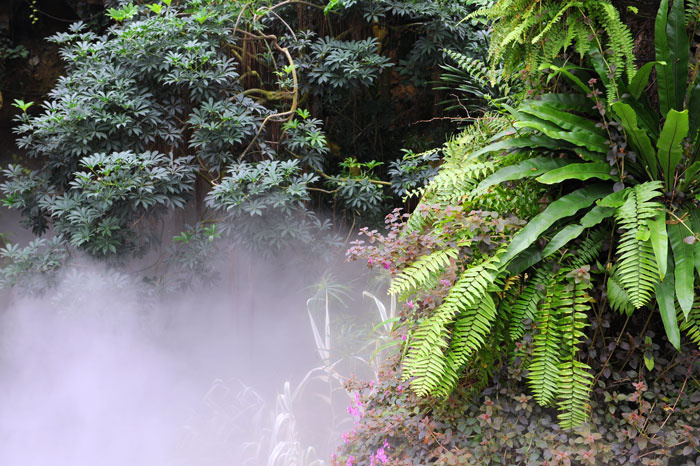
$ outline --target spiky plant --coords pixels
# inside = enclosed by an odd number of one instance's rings
[[[558,196],[514,235],[506,235],[498,252],[485,255],[471,254],[474,245],[464,236],[412,264],[397,277],[391,291],[406,296],[437,281],[445,270],[457,271],[459,277],[441,305],[423,319],[412,334],[403,374],[417,394],[447,395],[467,366],[475,361],[481,351],[521,338],[532,321],[533,339],[528,379],[535,398],[542,406],[558,405],[560,425],[567,429],[587,420],[589,393],[593,377],[577,351],[585,337],[590,303],[591,271],[596,268],[606,286],[611,308],[629,314],[645,306],[657,306],[669,341],[680,350],[680,328],[695,342],[700,344],[700,312],[695,301],[695,269],[700,273],[700,209],[698,205],[700,162],[700,85],[695,73],[688,73],[689,45],[686,27],[693,28],[699,11],[693,3],[685,10],[683,0],[662,0],[656,21],[657,60],[623,77],[614,70],[614,61],[594,49],[588,55],[594,71],[546,65],[552,74],[566,78],[574,91],[546,95],[511,108],[512,128],[496,135],[488,144],[463,154],[459,164],[446,164],[425,191],[421,202],[431,204],[459,200],[464,209],[474,209],[487,202],[502,183],[534,182],[551,187]],[[655,66],[658,86],[658,108],[643,94]],[[408,230],[432,228],[419,207],[407,224]],[[599,256],[605,239],[611,240],[609,260]],[[516,277],[521,281],[515,295],[504,286]]]

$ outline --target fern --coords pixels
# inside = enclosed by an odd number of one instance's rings
[[[468,196],[476,184],[492,172],[497,166],[495,162],[479,160],[467,160],[471,152],[484,146],[489,137],[504,130],[509,125],[509,119],[499,116],[487,115],[476,124],[470,126],[457,137],[449,141],[443,149],[444,157],[444,162],[439,172],[425,188],[421,201],[409,218],[404,230],[404,234],[423,231],[434,219],[430,209],[422,209],[422,207],[436,204],[444,206],[458,204]]]
[[[617,272],[620,284],[629,296],[630,303],[636,308],[643,306],[650,301],[659,276],[653,249],[649,239],[650,233],[646,221],[653,218],[662,206],[651,199],[661,196],[661,182],[647,182],[628,189],[627,198],[622,206],[617,209],[616,216],[619,226],[623,231],[617,249],[619,257],[617,264]]]
[[[588,403],[590,389],[593,377],[590,373],[590,366],[577,360],[578,348],[581,341],[585,337],[583,330],[586,326],[587,313],[591,299],[585,290],[591,285],[584,282],[576,283],[575,279],[569,279],[568,284],[559,298],[558,306],[561,317],[557,324],[561,332],[562,357],[559,365],[558,402],[560,427],[567,429],[586,421],[590,407]],[[576,268],[571,273],[576,274]]]
[[[569,265],[573,268],[579,268],[589,264],[593,263],[597,260],[603,245],[606,234],[605,230],[601,228],[596,228],[578,245],[574,251],[566,255],[567,263]]]
[[[700,347],[700,303],[696,302],[689,312],[687,319],[685,318],[684,313],[678,309],[677,318],[680,325],[680,329],[685,332],[689,339],[694,343]]]
[[[690,28],[691,30],[695,30],[696,25],[700,19],[700,0],[686,0],[685,7],[685,21],[686,27]]]
[[[566,290],[566,286],[557,283],[553,278],[547,285],[547,289],[542,304],[536,317],[537,327],[533,340],[533,357],[528,368],[529,372],[528,376],[529,384],[538,403],[543,406],[550,405],[557,395],[561,358],[560,346],[561,342],[561,333],[558,327],[559,313],[558,303],[562,294]]]
[[[420,324],[412,336],[411,346],[415,349],[409,350],[404,362],[404,380],[411,379],[410,386],[417,395],[422,396],[439,391],[447,371],[447,358],[443,350],[449,347],[450,327],[458,316],[464,312],[466,319],[471,309],[477,309],[485,301],[488,290],[493,284],[498,272],[499,256],[494,256],[481,263],[465,270],[450,290],[441,305]],[[484,319],[481,314],[471,314],[473,318],[471,326],[465,321],[460,322],[460,329],[469,329],[468,333],[460,333],[458,328],[457,340],[463,337],[463,346],[467,352],[467,356],[480,348],[490,328],[491,322],[495,316],[495,310]],[[462,359],[453,351],[453,361],[458,364]],[[460,367],[450,367],[450,371],[458,371]]]
[[[545,284],[551,281],[551,274],[544,268],[539,268],[536,274],[523,290],[513,304],[511,311],[509,332],[511,339],[515,341],[521,339],[525,331],[524,323],[525,319],[534,320],[538,310],[538,306],[545,294]]]
[[[607,298],[610,305],[611,309],[622,314],[631,315],[635,308],[630,299],[628,294],[620,283],[616,267],[612,270],[607,282]]]
[[[419,288],[426,288],[426,285],[432,281],[436,281],[452,260],[456,259],[459,253],[458,249],[454,248],[445,248],[447,249],[437,250],[427,255],[421,257],[395,277],[389,289],[389,294],[405,295]]]
[[[464,310],[458,317],[452,331],[452,339],[445,358],[445,371],[439,386],[432,393],[444,397],[450,394],[456,385],[461,375],[463,369],[470,357],[484,345],[486,337],[489,332],[497,314],[494,301],[490,294],[486,293],[479,303],[473,305]]]
[[[570,0],[566,1],[544,0],[497,0],[494,5],[476,11],[469,17],[486,17],[494,22],[491,45],[489,52],[492,63],[492,72],[496,63],[504,62],[505,72],[512,73],[524,65],[526,71],[531,72],[538,70],[541,64],[551,62],[572,45],[581,56],[595,47],[602,53],[610,51],[609,60],[616,79],[625,70],[630,80],[636,72],[633,40],[630,30],[621,20],[619,13],[609,0]],[[602,31],[603,38],[598,40],[598,31]],[[591,33],[595,37],[595,41],[590,40]]]

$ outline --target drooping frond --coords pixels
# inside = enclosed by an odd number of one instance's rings
[[[506,72],[511,73],[522,68],[532,73],[545,63],[550,63],[573,45],[576,50],[581,56],[593,48],[598,49],[601,53],[611,51],[607,60],[616,79],[625,70],[630,80],[636,72],[632,35],[628,27],[622,22],[619,13],[610,0],[499,0],[489,7],[478,10],[470,16],[486,17],[494,22],[490,50],[492,69],[499,63],[503,62]]]
[[[634,61],[634,40],[628,26],[621,21],[620,15],[616,7],[606,1],[597,1],[595,2],[586,2],[590,5],[588,8],[589,13],[596,19],[599,24],[603,24],[608,38],[608,46],[607,50],[611,54],[607,59],[611,64],[611,72],[617,80],[622,74],[624,69],[630,82],[636,73],[636,67]]]
[[[631,315],[635,308],[630,299],[628,294],[619,282],[619,276],[616,268],[611,271],[607,281],[607,300],[613,310],[622,314]]]
[[[456,385],[468,360],[479,349],[483,346],[496,316],[496,308],[493,298],[487,292],[482,298],[480,302],[465,309],[458,317],[452,330],[452,338],[446,356],[445,372],[440,384],[433,393],[443,397],[449,395]]]
[[[459,250],[455,248],[445,248],[433,252],[427,255],[421,257],[394,278],[389,289],[389,294],[405,295],[419,288],[426,288],[426,284],[437,280],[451,261],[457,258]]]
[[[561,348],[562,354],[559,366],[558,398],[559,420],[560,427],[568,429],[586,421],[590,410],[589,395],[593,377],[590,373],[590,366],[577,359],[580,341],[585,338],[584,329],[587,325],[587,314],[591,298],[586,291],[591,285],[584,282],[577,283],[575,279],[569,279],[560,296],[558,304],[560,317],[557,325],[561,332]]]
[[[658,211],[662,206],[657,202],[651,200],[661,195],[661,182],[646,182],[629,189],[627,198],[622,206],[617,209],[616,216],[619,226],[623,231],[617,249],[618,258],[617,265],[617,271],[620,283],[629,296],[630,301],[635,308],[643,306],[651,300],[659,275],[652,245],[649,239],[650,233],[647,221],[654,218]]]
[[[551,273],[543,267],[538,269],[535,275],[529,282],[522,291],[511,307],[510,325],[509,330],[510,336],[513,341],[521,339],[525,331],[524,321],[527,319],[533,321],[538,311],[538,306],[545,294],[545,285],[552,280]]]
[[[536,332],[533,338],[533,356],[528,369],[529,384],[538,403],[543,406],[550,405],[556,397],[559,379],[561,356],[561,334],[558,324],[560,315],[558,305],[562,295],[566,289],[566,285],[561,285],[554,278],[546,284],[546,292],[536,317]]]
[[[471,309],[478,309],[495,280],[498,270],[498,256],[494,256],[479,264],[471,267],[464,271],[451,289],[441,305],[421,323],[413,334],[410,344],[413,349],[409,350],[404,362],[403,379],[411,379],[410,386],[420,397],[432,393],[440,387],[445,376],[447,360],[444,350],[448,348],[451,334],[451,327],[457,316]],[[483,320],[480,313],[469,328],[464,344],[468,351],[467,356],[480,348],[490,328],[489,318]],[[460,323],[462,329],[467,328],[467,322]],[[495,316],[495,310],[492,314],[491,321]],[[454,371],[460,370],[453,367]]]

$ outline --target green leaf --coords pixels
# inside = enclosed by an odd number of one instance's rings
[[[565,166],[571,162],[570,160],[557,158],[545,157],[536,157],[503,168],[497,171],[479,183],[473,192],[473,194],[484,191],[490,187],[500,183],[524,178],[537,176],[557,168]]]
[[[674,273],[667,273],[664,280],[656,285],[656,297],[667,337],[669,341],[674,347],[680,351],[680,331],[678,325],[676,314],[674,296]],[[672,263],[669,259],[669,267],[672,268]]]
[[[578,237],[585,229],[593,227],[614,214],[615,209],[608,207],[595,206],[582,218],[580,224],[572,225],[568,225],[558,232],[546,246],[542,253],[542,257],[547,257],[557,251],[564,246],[570,241]]]
[[[656,156],[656,152],[646,131],[638,127],[637,115],[634,109],[630,105],[621,102],[617,102],[612,105],[613,111],[617,116],[625,131],[631,144],[646,165],[653,179],[658,178],[658,164]]]
[[[696,142],[698,135],[698,130],[700,126],[700,80],[693,85],[693,86],[689,93],[689,98],[687,108],[689,111],[689,133],[693,139],[691,142]]]
[[[573,131],[584,131],[605,139],[605,133],[594,121],[568,112],[568,108],[561,104],[555,102],[527,101],[518,106],[517,112],[532,115],[542,120],[550,122],[558,126],[563,129]]]
[[[571,163],[571,164],[552,170],[538,177],[536,181],[545,184],[556,184],[569,179],[586,180],[592,178],[598,178],[604,180],[611,180],[617,178],[610,174],[611,168],[609,164],[605,163]]]
[[[606,196],[597,202],[597,205],[604,207],[608,207],[617,208],[622,206],[625,202],[630,191],[629,188],[612,193]]]
[[[685,171],[683,175],[683,181],[680,186],[680,191],[686,192],[687,188],[695,184],[699,181],[700,169],[700,161],[696,161],[688,167]]]
[[[674,277],[676,294],[680,307],[686,319],[693,304],[694,298],[694,245],[688,244],[683,240],[689,233],[687,228],[681,223],[675,223],[668,226],[668,233],[672,251],[673,251],[675,276]]]
[[[574,214],[580,210],[588,207],[598,199],[609,193],[611,189],[609,185],[605,184],[596,184],[591,186],[585,187],[563,196],[553,202],[542,212],[536,216],[522,229],[514,236],[512,240],[501,259],[502,264],[506,265],[516,256],[527,248],[537,240],[543,232],[553,225],[556,221]]]
[[[509,138],[494,142],[476,151],[469,154],[469,159],[475,158],[487,153],[524,148],[545,148],[553,150],[565,150],[571,147],[567,145],[565,146],[562,141],[554,140],[550,138],[535,134],[529,134],[525,136]]]
[[[657,61],[653,61],[647,63],[640,68],[635,75],[629,85],[628,89],[635,99],[639,99],[644,90],[647,86],[650,74],[654,66],[658,64],[664,65],[667,63]]]
[[[567,78],[574,84],[586,95],[590,93],[589,87],[585,84],[580,79],[564,68],[560,67],[550,64],[544,64],[540,66],[540,69],[545,69],[549,68],[557,73],[563,74]]]
[[[685,12],[683,0],[674,0],[669,13],[666,29],[670,58],[666,66],[670,66],[672,75],[674,80],[673,87],[674,100],[669,103],[672,108],[679,111],[683,109],[687,83],[690,46],[685,24]]]
[[[664,65],[657,65],[656,72],[660,109],[662,114],[666,114],[672,107],[675,99],[674,79],[668,38],[666,32],[666,28],[668,20],[668,0],[661,0],[655,22],[655,29],[654,33],[656,61],[667,63]]]
[[[563,130],[559,127],[542,120],[534,120],[529,119],[517,121],[514,125],[518,128],[532,128],[553,139],[565,141],[577,146],[584,147],[594,152],[607,153],[609,145],[608,139],[600,135],[584,131]]]
[[[675,172],[678,165],[682,158],[683,152],[682,142],[688,133],[688,110],[680,112],[671,109],[667,114],[665,122],[657,142],[658,154],[658,158],[664,177],[667,189],[671,190],[673,186]]]
[[[649,229],[651,242],[658,268],[660,279],[663,280],[666,274],[667,267],[668,245],[668,238],[666,226],[666,215],[665,211],[659,211],[654,219],[647,220],[647,222]]]

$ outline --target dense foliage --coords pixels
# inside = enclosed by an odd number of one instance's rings
[[[211,280],[220,237],[272,254],[291,245],[319,252],[339,240],[330,234],[340,225],[365,224],[347,254],[392,277],[388,292],[403,305],[400,315],[385,319],[381,347],[397,350],[375,381],[348,383],[354,402],[347,408],[357,421],[334,460],[338,465],[419,464],[683,464],[700,456],[697,408],[700,330],[696,274],[700,274],[700,99],[698,26],[700,1],[661,0],[654,17],[636,39],[623,19],[639,13],[637,7],[609,0],[559,1],[531,0],[333,0],[329,2],[168,0],[151,4],[116,1],[107,11],[113,25],[102,32],[77,24],[50,39],[59,44],[67,70],[39,112],[28,103],[16,100],[18,144],[37,162],[33,170],[10,164],[1,187],[6,207],[20,209],[35,234],[55,233],[54,239],[4,247],[3,284],[45,288],[44,279],[77,250],[115,262],[160,249],[158,260],[183,270],[179,283]],[[442,120],[433,106],[438,104],[463,125],[447,141],[415,125]],[[192,225],[166,238],[161,225],[175,214],[186,216]],[[644,41],[654,45],[654,60],[638,60]],[[385,232],[379,232],[375,221],[388,209]],[[324,345],[312,317],[318,349]],[[329,365],[328,347],[318,354]]]

